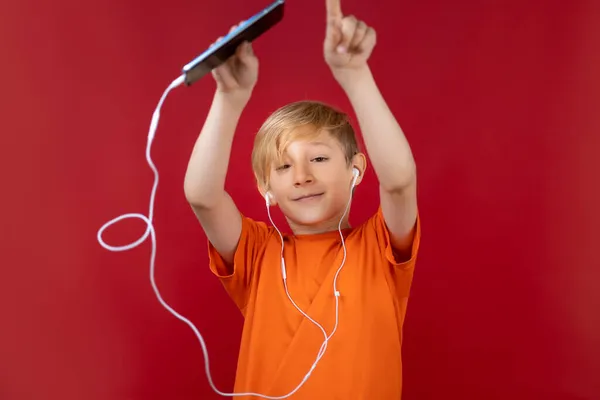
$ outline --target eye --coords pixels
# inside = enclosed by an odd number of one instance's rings
[[[290,166],[289,164],[286,164],[282,165],[276,168],[277,171],[281,171],[289,168]]]
[[[317,157],[312,160],[312,161],[319,162],[323,162],[328,160],[328,158],[327,157],[319,156],[321,157]]]

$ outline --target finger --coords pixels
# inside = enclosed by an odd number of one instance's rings
[[[354,16],[350,16],[342,19],[341,34],[342,37],[340,42],[337,47],[337,51],[341,53],[347,52],[348,50],[357,27],[357,21]]]
[[[341,32],[341,28],[343,16],[341,9],[340,0],[326,0],[327,20],[326,38],[327,44],[329,51],[333,51],[340,41],[342,36]]]
[[[212,74],[216,81],[226,87],[231,87],[236,86],[237,82],[235,78],[232,74],[230,68],[224,65],[219,67],[212,70]]]
[[[229,28],[228,34],[230,34],[240,25],[235,25]],[[218,43],[224,39],[224,37],[222,36],[220,36],[213,45],[217,43]],[[211,46],[212,48],[212,45]]]
[[[341,8],[341,0],[326,0],[326,6],[328,21],[332,21],[336,22],[340,21],[343,17],[343,16]]]
[[[358,46],[358,50],[361,51],[368,49],[373,49],[376,43],[376,31],[372,28],[368,27],[365,36],[361,42]]]
[[[341,25],[341,21],[337,22],[331,22],[327,24],[326,32],[325,37],[325,50],[328,52],[335,52],[337,47],[341,41],[342,37]]]
[[[212,47],[218,43],[223,40],[224,37],[222,36],[220,36],[216,41],[212,43],[209,47]],[[230,28],[228,34],[229,34],[235,30],[243,21],[240,22],[240,23],[231,27]]]
[[[245,56],[248,60],[249,59],[256,56],[255,55],[251,41],[246,43],[245,52]]]
[[[212,43],[209,47],[210,48],[211,48],[221,41],[223,39],[222,35],[221,37],[218,37],[217,40]]]
[[[349,49],[357,49],[365,38],[366,34],[367,34],[368,28],[367,24],[362,21],[358,21],[356,25],[356,30],[355,28],[354,34],[350,42]]]
[[[248,51],[247,48],[248,42],[243,42],[236,48],[235,55],[239,57],[243,57],[247,52]]]

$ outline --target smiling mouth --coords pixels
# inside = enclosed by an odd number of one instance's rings
[[[294,201],[306,201],[317,198],[323,195],[323,193],[316,193],[318,194],[314,194],[303,196],[300,197],[295,199]]]

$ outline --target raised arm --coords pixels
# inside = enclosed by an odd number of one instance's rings
[[[379,181],[381,206],[385,221],[391,234],[393,247],[403,257],[409,256],[416,226],[417,212],[416,165],[408,142],[402,130],[387,105],[376,84],[367,62],[374,48],[376,41],[375,30],[353,16],[343,16],[340,0],[326,0],[327,18],[327,28],[324,46],[324,56],[335,78],[346,93],[356,113],[369,157]]]
[[[211,243],[227,263],[231,265],[241,232],[242,226],[241,216],[234,202],[224,189],[234,134],[241,114],[250,98],[258,76],[258,61],[249,43],[245,43],[238,48],[236,54],[225,63],[213,71],[217,87],[211,107],[201,132],[195,144],[189,161],[184,184],[185,195]]]

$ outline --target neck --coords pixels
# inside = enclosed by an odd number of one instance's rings
[[[289,225],[294,235],[311,235],[325,233],[333,231],[338,231],[338,228],[341,228],[342,230],[351,228],[348,217],[346,216],[340,225],[339,223],[341,215],[340,215],[314,225],[306,225],[298,224],[286,218]]]

